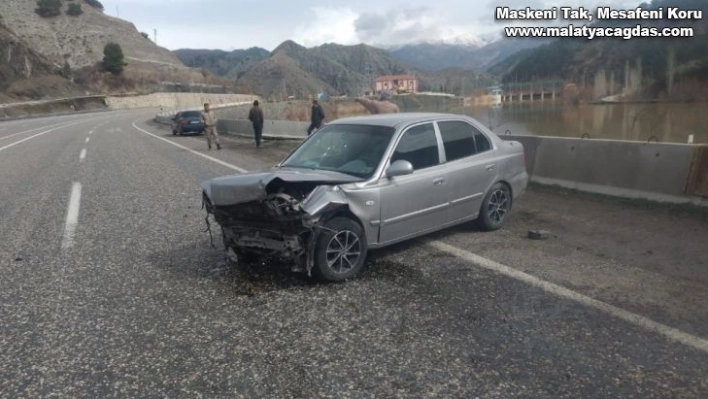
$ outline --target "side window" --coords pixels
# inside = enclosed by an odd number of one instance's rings
[[[491,149],[491,144],[488,138],[474,126],[464,121],[444,121],[438,123],[445,150],[447,161],[452,161],[487,151]]]
[[[433,124],[429,123],[428,124],[418,125],[407,130],[399,142],[391,159],[391,163],[401,159],[409,161],[413,166],[414,170],[416,170],[438,165],[440,161],[437,141]]]
[[[447,161],[452,161],[476,154],[475,143],[475,137],[476,130],[468,123],[461,121],[444,121],[438,123],[446,155]]]
[[[487,137],[477,129],[474,129],[475,131],[474,137],[475,139],[477,153],[481,153],[490,150],[492,147],[488,137]]]

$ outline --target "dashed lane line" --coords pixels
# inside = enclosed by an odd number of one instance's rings
[[[85,159],[87,154],[87,150],[86,148],[82,148],[79,158],[80,162],[83,162]]]
[[[82,186],[80,182],[74,182],[72,185],[72,189],[67,211],[64,233],[61,245],[62,250],[70,248],[74,245],[74,236],[78,222],[80,205]]]

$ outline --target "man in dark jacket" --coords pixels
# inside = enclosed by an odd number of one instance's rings
[[[248,119],[252,122],[253,126],[256,144],[257,147],[260,147],[264,122],[264,115],[262,110],[259,106],[259,101],[255,100],[251,109],[249,113]]]
[[[316,129],[320,128],[325,118],[325,114],[323,109],[318,103],[317,99],[313,99],[312,103],[311,116],[311,124],[307,130],[308,136]]]

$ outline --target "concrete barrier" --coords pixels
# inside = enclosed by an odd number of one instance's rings
[[[554,185],[577,190],[622,197],[644,199],[663,202],[686,203],[708,206],[708,199],[685,194],[686,184],[698,146],[683,144],[634,142],[629,141],[599,140],[553,137],[503,135],[502,139],[520,141],[526,150],[527,169],[533,182],[548,185]]]

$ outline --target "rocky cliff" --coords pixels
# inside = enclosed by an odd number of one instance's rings
[[[2,0],[0,4],[0,13],[6,26],[27,42],[30,47],[56,64],[63,65],[65,57],[73,68],[91,65],[102,60],[104,44],[112,41],[120,44],[128,62],[135,61],[182,66],[182,62],[168,50],[155,45],[151,40],[142,36],[132,23],[106,15],[101,11],[87,4],[81,0],[63,1],[60,15],[52,17],[42,17],[35,12],[37,5],[36,0]],[[66,13],[68,4],[80,4],[83,12],[76,16],[71,16]]]
[[[11,62],[13,74],[9,68],[2,78],[6,88],[14,84],[33,69],[37,74],[41,72],[49,74],[55,79],[62,79],[58,72],[67,62],[70,70],[63,75],[73,77],[73,83],[69,85],[71,90],[94,93],[146,92],[163,90],[167,86],[179,86],[181,91],[213,89],[229,86],[230,83],[205,70],[187,67],[167,49],[158,46],[140,33],[132,23],[106,15],[100,9],[88,3],[100,4],[100,2],[81,0],[57,0],[61,6],[58,14],[40,16],[35,10],[38,6],[36,0],[0,0],[0,22],[4,27],[6,37],[10,34],[15,38],[6,40],[22,43],[28,58],[27,67],[23,67],[21,63]],[[122,75],[117,77],[103,72],[100,66],[105,45],[110,42],[118,43],[123,51],[127,65]],[[61,82],[44,82],[45,91],[37,80],[32,90],[21,93],[9,93],[0,86],[0,93],[4,92],[11,97],[34,98],[45,98],[53,93],[52,88]],[[81,6],[81,12],[76,15],[69,15],[69,6],[75,8]],[[0,51],[17,54],[18,49],[8,49],[3,45]]]
[[[48,95],[58,96],[72,94],[79,94],[79,89],[70,87],[68,79],[64,78],[58,73],[58,69],[46,58],[32,49],[17,35],[3,24],[0,19],[0,101],[8,101],[12,98],[19,99],[39,98]]]

